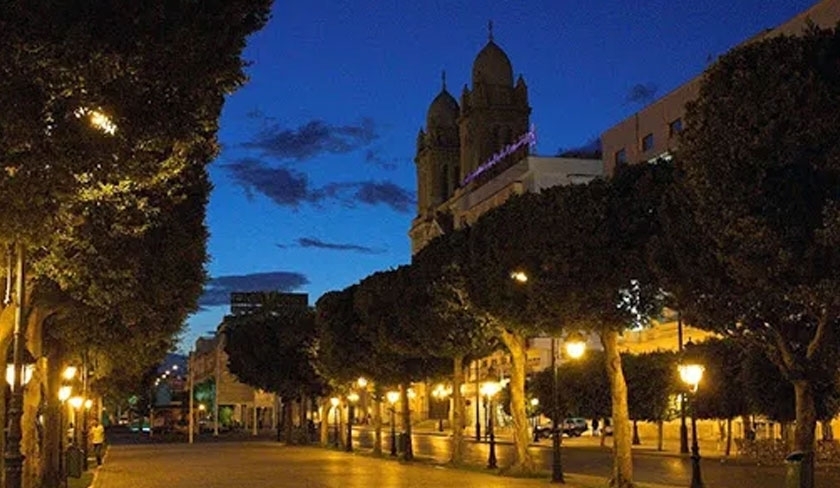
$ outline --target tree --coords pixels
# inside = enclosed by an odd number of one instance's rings
[[[407,441],[402,455],[405,460],[413,459],[409,397],[409,387],[412,382],[423,380],[427,377],[439,375],[446,368],[446,361],[426,354],[419,336],[416,331],[424,326],[412,312],[417,310],[417,284],[413,281],[410,266],[405,265],[392,270],[375,273],[361,281],[355,295],[354,302],[355,309],[367,334],[375,338],[374,348],[379,351],[380,369],[380,376],[385,383],[400,384],[403,428]]]
[[[554,397],[554,375],[550,369],[546,369],[536,374],[532,383],[533,394],[539,399],[540,412],[550,416],[553,409],[558,408],[558,419],[567,416],[579,416],[589,418],[605,418],[611,415],[611,400],[609,392],[609,384],[606,372],[603,351],[588,351],[582,359],[563,362],[558,368],[557,376],[558,380],[557,397]]]
[[[221,327],[224,334],[224,348],[228,356],[228,368],[240,381],[253,387],[279,394],[286,404],[284,424],[287,443],[292,441],[292,411],[289,407],[291,401],[305,402],[310,397],[320,395],[324,388],[324,382],[315,369],[315,348],[316,334],[313,310],[286,306],[276,293],[266,293],[261,306],[253,312],[226,317]]]
[[[205,168],[217,151],[215,133],[224,97],[244,82],[242,52],[246,36],[264,25],[271,1],[234,1],[200,5],[182,2],[158,2],[153,5],[123,1],[103,3],[77,2],[70,4],[45,0],[33,2],[11,1],[0,4],[0,123],[0,191],[4,196],[0,242],[17,244],[19,261],[29,272],[16,306],[25,305],[21,317],[29,322],[30,349],[40,350],[46,323],[57,323],[58,314],[67,304],[39,302],[39,287],[57,287],[94,312],[92,324],[95,328],[130,327],[132,336],[146,334],[150,344],[171,344],[185,317],[195,306],[203,279],[206,232],[202,224],[208,188]],[[13,313],[1,313],[0,342],[8,342]],[[56,465],[26,470],[43,478],[55,477]],[[45,434],[49,453],[60,433],[53,428]],[[174,265],[177,272],[168,278],[156,274]],[[34,431],[24,431],[24,444],[35,438]],[[31,455],[28,462],[37,464],[40,457]],[[181,209],[191,213],[182,223]],[[171,240],[167,230],[180,234]]]
[[[659,351],[641,354],[626,354],[622,356],[622,363],[625,371],[628,391],[628,398],[629,414],[633,424],[633,445],[641,444],[638,432],[637,421],[656,422],[662,428],[662,422],[668,419],[670,400],[676,390],[675,375],[677,364],[675,355],[670,352]]]
[[[465,402],[461,392],[461,386],[464,382],[464,366],[472,358],[485,356],[498,346],[494,331],[486,322],[481,314],[476,314],[465,291],[466,287],[459,265],[451,262],[452,251],[462,243],[457,240],[465,235],[460,233],[434,240],[415,256],[412,263],[413,300],[407,314],[415,319],[418,326],[406,331],[417,337],[420,346],[428,356],[451,359],[453,371],[452,378],[452,398],[453,408],[451,462],[457,465],[463,461],[463,431],[466,424]]]
[[[594,181],[588,184],[547,189],[541,196],[543,201],[533,208],[536,231],[527,237],[528,245],[540,251],[535,254],[538,258],[529,274],[533,275],[532,295],[529,301],[540,323],[558,324],[566,330],[587,330],[598,334],[605,351],[604,359],[610,384],[615,449],[612,485],[623,488],[632,486],[632,460],[630,422],[627,398],[627,388],[618,347],[618,336],[625,328],[645,326],[660,313],[663,298],[657,278],[649,265],[648,248],[651,239],[661,233],[655,211],[659,207],[662,196],[672,179],[672,168],[665,163],[624,168],[609,181]]]
[[[837,370],[837,342],[830,339],[840,330],[840,250],[838,238],[840,207],[836,189],[840,183],[838,117],[840,105],[840,44],[838,31],[812,28],[799,37],[779,36],[741,46],[722,57],[707,70],[697,100],[687,107],[686,125],[677,159],[682,171],[662,222],[669,227],[667,248],[672,250],[663,267],[670,273],[673,290],[693,325],[729,335],[742,337],[762,346],[786,378],[793,382],[796,399],[795,449],[805,452],[801,488],[813,487],[813,450],[816,415],[814,382],[823,378],[823,372]]]

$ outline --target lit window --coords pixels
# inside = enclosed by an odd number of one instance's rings
[[[642,152],[646,152],[652,149],[653,149],[654,144],[654,140],[653,135],[652,133],[643,137],[642,142]]]
[[[616,152],[615,153],[614,157],[615,165],[618,166],[624,165],[628,162],[627,161],[626,153],[624,148],[623,148]]]
[[[669,125],[669,137],[673,137],[682,131],[682,122],[681,118],[677,118],[676,120],[672,121]]]

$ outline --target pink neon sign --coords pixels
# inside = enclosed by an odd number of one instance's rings
[[[518,139],[515,143],[507,145],[500,151],[492,156],[489,160],[465,177],[460,186],[465,186],[472,181],[478,176],[501,161],[524,145],[534,146],[536,142],[536,137],[535,126],[532,124],[529,131]]]

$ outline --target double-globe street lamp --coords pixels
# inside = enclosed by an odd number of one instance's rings
[[[696,393],[704,372],[704,366],[698,363],[693,353],[694,349],[694,344],[690,341],[686,344],[684,354],[678,367],[681,380],[688,385],[691,394],[689,406],[691,421],[692,438],[691,453],[692,471],[690,488],[703,488],[703,484],[701,474],[699,445],[698,442],[695,406],[696,400]]]
[[[14,339],[7,356],[6,380],[11,389],[11,396],[7,413],[9,420],[9,427],[6,440],[6,447],[4,455],[5,461],[5,486],[9,488],[20,488],[22,480],[22,467],[25,458],[21,452],[20,446],[22,438],[21,422],[23,399],[23,388],[32,378],[35,367],[35,359],[25,346],[23,338],[18,329],[19,324],[16,322]]]
[[[495,416],[493,401],[494,397],[501,390],[501,384],[494,381],[488,381],[483,384],[481,388],[481,394],[485,397],[485,401],[488,408],[487,422],[487,428],[489,439],[489,451],[487,469],[497,469],[497,464],[494,422],[493,420]]]
[[[395,407],[400,395],[398,391],[392,391],[387,391],[386,396],[387,400],[389,403],[391,431],[391,446],[390,455],[395,457],[397,454],[396,431],[395,428]]]

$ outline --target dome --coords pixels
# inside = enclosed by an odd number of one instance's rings
[[[444,86],[431,104],[427,113],[427,128],[432,126],[445,127],[456,126],[460,111],[458,103],[449,93]]]
[[[478,83],[496,85],[513,86],[513,72],[511,63],[508,57],[500,47],[491,39],[478,54],[473,64],[472,77],[472,82],[474,86]]]

